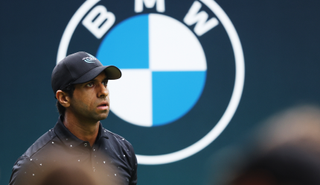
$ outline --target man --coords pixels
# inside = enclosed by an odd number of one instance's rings
[[[128,184],[133,185],[137,183],[137,160],[131,144],[120,136],[109,131],[102,127],[100,120],[107,118],[110,109],[109,94],[107,87],[108,80],[117,79],[121,77],[121,72],[116,66],[104,66],[93,56],[85,52],[77,52],[66,57],[61,62],[57,64],[52,73],[51,82],[53,91],[57,100],[57,105],[60,115],[55,127],[51,129],[37,140],[17,161],[14,166],[10,180],[10,185],[30,184],[30,185],[47,183],[48,179],[56,179],[60,177],[59,182],[67,182],[64,176],[75,177],[71,179],[83,178],[87,176],[94,180],[99,184]],[[73,167],[84,170],[78,173],[77,170],[68,170],[74,174],[70,175],[57,175],[62,173],[61,169],[71,169],[66,167]],[[84,180],[79,180],[84,183]]]

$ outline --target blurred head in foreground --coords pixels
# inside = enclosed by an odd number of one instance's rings
[[[40,185],[98,185],[98,182],[96,182],[96,179],[85,170],[83,169],[69,166],[63,167],[61,165],[61,167],[53,169],[49,172],[39,184]]]
[[[248,144],[249,148],[244,148],[238,153],[240,157],[238,158],[233,154],[236,159],[233,164],[229,165],[229,169],[222,175],[220,184],[237,185],[320,185],[320,108],[312,106],[301,106],[284,111],[270,118],[253,135],[256,137],[251,138]]]
[[[82,161],[75,157],[71,158],[63,154],[65,153],[49,150],[45,158],[33,158],[32,162],[35,165],[29,165],[28,167],[24,167],[20,170],[22,174],[16,179],[15,184],[34,185],[102,185],[117,185],[121,184],[119,179],[116,174],[120,173],[116,168],[108,162],[109,160],[104,156],[98,154],[100,153],[96,153],[95,161],[87,160],[89,161]]]
[[[311,150],[305,150],[296,145],[284,145],[267,152],[256,158],[248,162],[242,169],[238,174],[234,180],[229,184],[233,185],[316,185],[320,184],[320,154]]]

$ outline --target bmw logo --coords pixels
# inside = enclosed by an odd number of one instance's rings
[[[78,9],[71,18],[62,36],[57,55],[57,62],[70,53],[82,50],[93,54],[105,65],[114,65],[120,68],[122,72],[122,78],[108,84],[111,102],[111,114],[107,120],[114,122],[109,126],[119,130],[128,129],[132,135],[124,135],[134,144],[139,163],[150,165],[170,163],[181,160],[195,154],[203,149],[215,140],[229,123],[235,113],[241,98],[244,82],[244,57],[239,37],[230,19],[220,6],[214,0],[188,0],[184,1],[172,0],[137,0],[128,2],[124,0],[87,0]]]

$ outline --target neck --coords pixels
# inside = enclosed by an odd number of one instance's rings
[[[99,121],[95,122],[82,119],[78,119],[77,117],[73,116],[73,114],[68,114],[67,111],[64,117],[64,121],[63,122],[67,129],[74,135],[81,140],[89,142],[91,147],[93,145],[97,137],[99,130]]]

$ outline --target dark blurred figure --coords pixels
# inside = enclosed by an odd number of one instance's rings
[[[219,154],[224,162],[220,166],[226,166],[219,176],[216,181],[220,185],[320,185],[320,108],[313,106],[302,106],[287,110],[276,115],[267,120],[263,126],[256,130],[243,147],[230,147]]]

